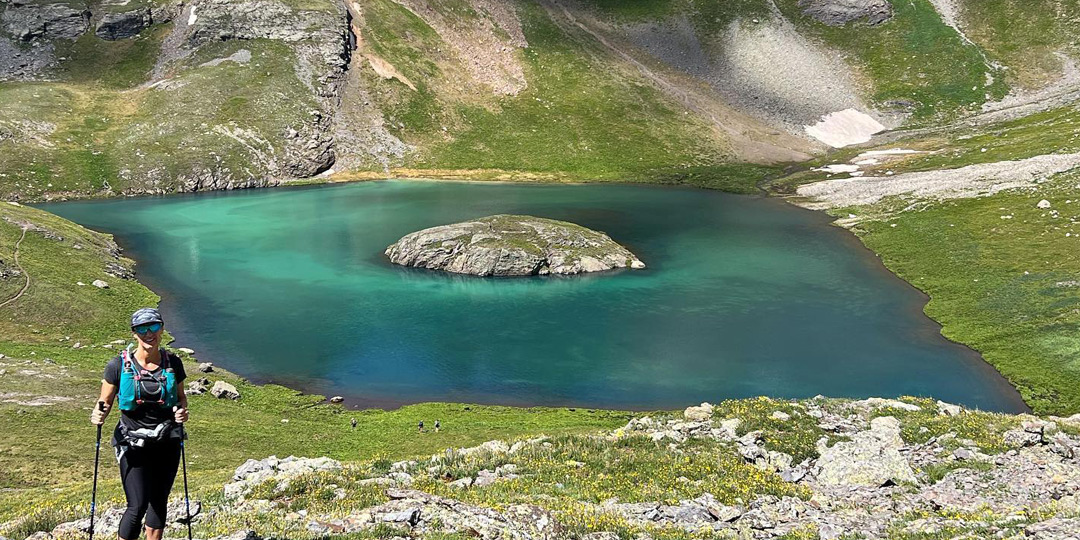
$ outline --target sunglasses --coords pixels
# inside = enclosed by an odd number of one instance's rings
[[[163,325],[162,323],[152,323],[150,324],[142,325],[133,327],[133,331],[140,335],[145,334],[149,332],[156,332],[162,329]]]

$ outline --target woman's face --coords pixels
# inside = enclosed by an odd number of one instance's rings
[[[163,326],[160,322],[147,325],[143,325],[133,328],[133,335],[141,347],[150,348],[157,347],[160,343],[161,336],[163,332]]]

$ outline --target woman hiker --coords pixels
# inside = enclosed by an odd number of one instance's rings
[[[99,401],[105,403],[103,408],[95,407],[90,419],[94,425],[102,425],[113,407],[115,398],[119,396],[120,417],[112,438],[128,505],[119,525],[118,536],[121,540],[135,540],[139,538],[144,516],[147,540],[161,540],[166,523],[167,499],[177,472],[181,455],[181,432],[179,424],[188,420],[187,403],[183,383],[186,376],[182,362],[177,356],[160,349],[163,321],[158,311],[152,308],[141,308],[131,316],[131,325],[135,344],[109,361],[105,368]]]

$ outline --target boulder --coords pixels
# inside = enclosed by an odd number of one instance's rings
[[[922,410],[919,406],[893,399],[886,399],[875,397],[864,399],[865,400],[852,401],[849,405],[851,408],[869,411],[885,408],[890,408],[902,410],[910,412],[916,412]]]
[[[1050,209],[1052,205],[1051,205],[1050,201],[1049,201],[1045,199],[1041,199],[1036,205],[1037,208],[1042,209]]]
[[[330,403],[338,404],[343,403],[345,397],[341,396],[334,396],[329,399]]]
[[[938,414],[942,416],[958,416],[964,410],[960,406],[952,404],[947,403],[939,400],[936,404]]]
[[[521,276],[554,274],[567,275],[624,268],[644,268],[644,263],[605,234],[567,222],[517,215],[495,215],[471,221],[426,229],[406,235],[385,250],[385,254],[393,264],[480,276]]]
[[[188,511],[190,508],[190,517],[192,522],[198,521],[202,508],[201,501],[191,500],[189,506],[181,499],[168,503],[167,510],[167,515],[172,523],[182,524],[186,525],[188,518]]]
[[[496,474],[489,470],[485,469],[478,472],[476,477],[472,484],[473,486],[482,487],[494,484],[498,478]]]
[[[913,484],[916,480],[914,472],[900,451],[904,444],[900,434],[900,423],[895,417],[880,417],[871,420],[871,429],[854,434],[851,441],[838,442],[831,447],[825,447],[824,440],[819,441],[819,458],[816,465],[816,482],[822,485],[838,485],[878,487],[893,483],[908,482]]]
[[[684,416],[687,420],[694,421],[706,421],[712,418],[714,407],[710,404],[706,402],[698,406],[687,407],[684,411]]]
[[[109,284],[106,282],[102,280],[94,280],[92,283],[93,286],[101,289],[105,289],[109,288]]]
[[[119,40],[133,37],[152,24],[151,11],[147,8],[115,13],[106,13],[98,24],[95,33],[99,38],[106,40]]]
[[[457,452],[458,455],[468,455],[480,452],[501,453],[507,453],[510,449],[506,442],[499,440],[491,440],[474,447],[459,449]]]
[[[227,399],[236,400],[240,398],[241,396],[237,389],[232,385],[223,381],[216,381],[210,391],[213,396],[220,399]]]
[[[276,480],[279,488],[286,486],[291,479],[301,475],[322,471],[340,471],[342,467],[340,462],[327,457],[311,458],[299,458],[292,455],[281,460],[274,455],[262,460],[249,459],[235,470],[232,482],[225,484],[224,491],[226,498],[236,498],[247,494],[255,486],[265,481]]]
[[[198,395],[206,393],[208,390],[207,386],[203,383],[199,381],[193,381],[188,384],[185,391],[187,395]]]
[[[207,373],[213,372],[213,362],[203,362],[198,365],[198,369],[200,372]]]
[[[843,26],[851,22],[863,20],[870,25],[878,25],[892,18],[892,7],[888,0],[799,0],[799,5],[805,14],[827,25],[834,26]]]

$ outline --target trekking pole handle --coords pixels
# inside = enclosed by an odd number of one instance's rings
[[[99,400],[97,403],[98,410],[102,412],[104,412],[105,408],[105,402]]]

